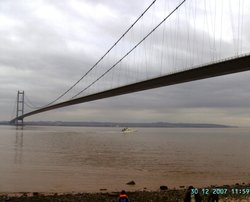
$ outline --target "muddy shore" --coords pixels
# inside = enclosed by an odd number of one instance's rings
[[[15,202],[38,202],[42,201],[47,202],[105,202],[117,202],[118,197],[120,193],[114,192],[110,192],[100,191],[100,193],[65,193],[61,194],[57,193],[40,193],[36,192],[30,193],[0,193],[0,202],[8,202],[6,201]],[[144,191],[128,192],[127,194],[131,202],[173,202],[182,201],[188,188],[182,188],[178,189],[170,189],[162,191]],[[241,202],[250,202],[250,194],[249,192],[250,188],[250,184],[244,184],[240,185],[238,184],[236,185],[232,185],[230,186],[226,185],[214,187],[215,186],[207,187],[205,189],[210,191],[210,192],[216,188],[226,190],[227,193],[219,194],[219,202]],[[208,194],[204,194],[201,190],[203,188],[199,188],[203,201],[208,201]]]

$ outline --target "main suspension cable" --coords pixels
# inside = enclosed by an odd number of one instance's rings
[[[40,107],[33,105],[33,104],[27,96],[25,93],[25,102],[24,103],[28,108],[33,109],[39,109]]]
[[[146,39],[162,24],[177,10],[178,10],[178,8],[187,0],[183,0],[174,10],[169,13],[171,14],[169,14],[154,28],[140,41],[129,51],[113,65],[99,77],[94,81],[78,93],[71,98],[72,99],[76,98],[79,95],[83,92],[85,91],[93,85],[103,77],[110,71],[115,67],[125,58],[135,49]]]
[[[54,103],[64,96],[71,90],[84,78],[97,66],[110,51],[118,44],[121,40],[133,27],[144,15],[153,5],[157,0],[154,0],[143,12],[133,23],[122,35],[108,50],[92,67],[77,81],[67,90],[62,94],[54,100],[49,103],[41,108],[46,107]]]

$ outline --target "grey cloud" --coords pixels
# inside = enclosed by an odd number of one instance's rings
[[[93,13],[88,16],[83,13],[71,3],[75,1],[38,1],[38,3],[27,1],[1,1],[0,6],[0,17],[4,16],[12,20],[14,24],[3,28],[0,34],[0,93],[1,97],[0,104],[4,109],[0,119],[4,120],[9,116],[7,108],[11,111],[11,103],[15,98],[17,90],[25,90],[30,99],[38,105],[47,103],[55,98],[67,89],[89,69],[115,41],[151,1],[115,1],[107,0],[103,1],[97,0],[76,1],[96,7],[106,7],[110,13],[101,20],[96,17],[97,13]],[[244,73],[167,87],[101,100],[50,112],[35,116],[35,120],[51,118],[49,119],[80,120],[118,120],[120,115],[120,120],[141,119],[147,121],[186,121],[189,113],[195,111],[193,120],[199,120],[203,108],[213,113],[217,110],[221,117],[214,122],[222,120],[229,123],[228,117],[236,117],[245,124],[248,117],[243,109],[247,109],[249,105],[247,100],[249,89],[248,82],[250,74],[244,71]],[[94,87],[93,91],[111,86],[121,85],[127,82],[134,82],[139,79],[144,79],[171,71],[177,71],[183,68],[211,60],[213,56],[213,46],[204,49],[202,56],[201,54],[202,46],[209,46],[209,40],[213,41],[212,36],[202,30],[196,30],[189,42],[192,47],[186,48],[187,40],[187,32],[193,33],[192,22],[180,14],[179,25],[166,23],[165,27],[159,29],[140,50],[138,54],[133,54],[101,82],[101,87]],[[120,51],[118,47],[112,54],[116,59],[109,58],[100,65],[101,72],[91,74],[78,85],[65,99],[69,98],[79,91],[91,81],[103,72],[118,58],[120,54],[133,45],[142,36],[139,25],[121,44]],[[215,60],[234,54],[234,45],[228,40],[217,40],[216,44],[221,50],[216,53]],[[250,19],[247,15],[244,19],[244,26],[243,41],[244,51],[247,51],[250,30],[247,25]],[[169,58],[177,57],[176,62],[180,69],[171,69],[172,63]],[[145,16],[143,23],[145,31],[150,29],[150,23]],[[143,50],[148,54],[144,62]],[[41,10],[47,6],[51,7],[51,10]],[[202,9],[198,8],[197,13],[202,15]],[[177,3],[174,1],[170,1],[171,6]],[[212,120],[211,116],[203,120]],[[182,29],[176,32],[176,28]],[[157,18],[153,23],[157,23]],[[188,5],[192,6],[192,2]]]

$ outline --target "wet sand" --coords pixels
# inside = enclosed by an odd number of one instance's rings
[[[10,201],[13,202],[36,202],[40,201],[67,202],[117,202],[119,194],[118,192],[109,192],[101,191],[98,193],[40,193],[36,192],[30,193],[0,193],[0,202]],[[131,202],[172,202],[183,201],[187,188],[183,188],[181,189],[170,189],[162,191],[142,191],[128,192],[127,194]],[[250,182],[249,184],[239,185],[230,185],[232,186],[225,185],[216,187],[226,189],[229,191],[225,194],[219,195],[219,202],[250,202],[250,193],[246,194],[234,194],[228,190],[235,189],[250,189]],[[208,201],[208,195],[201,194],[203,201]],[[215,188],[211,186],[207,189]]]

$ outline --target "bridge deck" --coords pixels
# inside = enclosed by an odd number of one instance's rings
[[[72,105],[78,104],[91,101],[126,94],[156,88],[166,86],[187,82],[219,76],[240,72],[246,71],[250,70],[250,55],[243,56],[226,60],[215,63],[209,64],[199,67],[191,69],[152,79],[112,89],[90,95],[74,99],[56,104],[33,111],[25,114],[10,121],[14,123],[16,119],[22,119],[29,116],[43,112]]]

